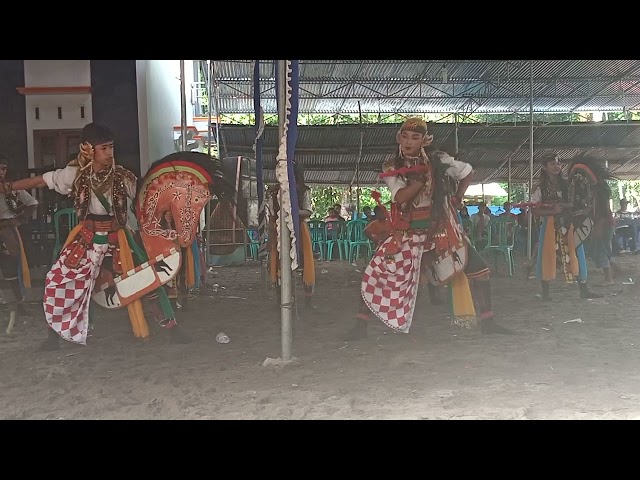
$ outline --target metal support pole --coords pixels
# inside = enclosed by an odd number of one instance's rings
[[[208,136],[208,150],[209,158],[213,160],[213,153],[212,144],[213,132],[211,123],[212,117],[212,101],[211,97],[212,93],[212,60],[207,60],[207,73],[206,77],[207,85],[206,89],[207,93],[208,115],[208,126],[207,130]],[[206,265],[209,265],[209,261],[210,235],[209,235],[211,211],[211,201],[209,201],[205,209],[206,213],[205,226],[206,231],[205,238],[205,257]]]
[[[528,201],[530,204],[533,188],[533,171],[534,141],[533,134],[534,136],[533,117],[533,77],[532,60],[529,61],[530,79],[530,135],[529,139],[530,145],[530,160],[529,158],[530,173],[528,193]],[[531,260],[532,256],[532,230],[533,222],[532,209],[530,205],[528,209],[528,230],[527,253],[528,259]]]
[[[455,131],[454,129],[454,141],[455,155],[458,155],[459,142],[458,131],[459,127],[458,120],[458,114],[456,111],[454,114]]]
[[[362,117],[361,108],[361,104],[358,100],[359,119],[360,133],[360,139],[358,159],[356,165],[356,208],[357,218],[359,218],[360,210],[360,164],[362,155],[363,143]]]
[[[181,150],[186,152],[187,146],[187,142],[186,133],[187,129],[186,110],[186,93],[185,70],[185,61],[180,59],[180,79],[181,101]]]
[[[212,81],[212,61],[207,59],[207,77],[206,75],[207,86],[206,90],[207,92],[208,114],[208,127],[207,131],[208,135],[208,152],[210,159],[213,159],[212,138],[213,138],[212,117],[212,98],[211,98],[213,86]]]
[[[216,128],[216,146],[218,158],[222,161],[223,157],[220,147],[220,128],[219,124],[220,120],[219,99],[218,84],[212,80],[212,90],[211,95],[213,95],[215,106]],[[215,65],[215,61],[211,61],[211,71],[210,75],[213,79],[215,76]]]
[[[508,162],[508,170],[507,201],[509,203],[511,203],[511,191],[512,191],[511,187],[512,169],[512,164],[511,157],[510,155]]]
[[[292,279],[290,249],[291,245],[290,233],[287,224],[284,220],[283,209],[283,191],[280,187],[279,198],[280,210],[279,214],[280,222],[280,241],[281,245],[280,256],[281,286],[281,335],[282,353],[281,357],[284,362],[292,359]],[[279,127],[279,140],[284,135],[286,111],[286,97],[287,75],[286,60],[278,60],[279,83],[277,91],[279,107],[278,109]],[[280,161],[288,162],[286,158]]]

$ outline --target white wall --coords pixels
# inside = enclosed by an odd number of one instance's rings
[[[57,87],[80,86],[87,86],[91,85],[90,67],[90,60],[25,60],[25,87]]]
[[[34,154],[33,130],[68,129],[80,129],[92,121],[92,99],[91,94],[82,94],[64,94],[26,95],[26,115],[28,162],[29,168],[34,168]],[[90,67],[90,60],[25,60],[25,87],[68,87],[91,86]],[[62,118],[58,119],[58,107],[62,107]],[[35,110],[38,106],[40,119],[36,119]],[[81,109],[84,105],[84,118],[81,118]]]
[[[180,60],[136,60],[138,97],[138,112],[140,135],[140,144],[141,172],[143,176],[151,163],[175,151],[174,140],[174,126],[181,126],[180,64]],[[187,125],[193,123],[193,110],[190,106],[190,93],[193,76],[192,60],[185,60],[185,86],[187,98]]]
[[[137,94],[138,116],[139,139],[140,151],[140,171],[143,176],[148,169],[150,163],[149,144],[148,112],[147,95],[147,66],[148,60],[136,60],[136,72]]]

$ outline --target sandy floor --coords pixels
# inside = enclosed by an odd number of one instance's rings
[[[580,300],[575,285],[553,284],[554,302],[544,304],[537,296],[540,287],[536,280],[525,281],[525,270],[519,267],[516,277],[505,277],[503,264],[493,280],[494,306],[498,321],[517,330],[514,336],[486,336],[474,331],[461,331],[451,326],[446,306],[430,306],[425,294],[420,300],[410,335],[391,332],[380,322],[373,323],[367,340],[347,343],[342,340],[354,319],[362,261],[358,267],[340,261],[318,262],[315,308],[306,311],[301,305],[295,315],[293,354],[298,361],[287,365],[263,365],[266,359],[281,357],[280,314],[271,290],[264,289],[258,264],[250,261],[245,267],[215,267],[208,277],[208,284],[178,317],[193,338],[190,345],[169,345],[167,333],[153,326],[150,341],[142,342],[133,337],[126,312],[98,310],[96,326],[86,348],[67,344],[58,352],[41,352],[36,349],[46,335],[40,304],[41,289],[31,290],[30,317],[20,320],[11,336],[5,335],[6,313],[0,338],[0,418],[7,419],[631,419],[640,418],[640,341],[638,256],[626,254],[616,258],[626,274],[612,287],[596,287],[603,275],[592,268],[591,284],[608,295],[604,299]],[[220,331],[228,335],[231,343],[221,344],[214,340]],[[636,285],[622,285],[628,276],[636,279]],[[579,317],[583,322],[564,323]],[[303,294],[298,281],[297,294]]]

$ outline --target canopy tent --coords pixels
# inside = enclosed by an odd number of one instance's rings
[[[640,179],[640,123],[631,119],[630,112],[640,108],[640,60],[449,60],[445,61],[335,60],[267,61],[239,60],[216,60],[209,63],[208,90],[215,101],[215,119],[225,114],[256,114],[257,122],[252,126],[228,125],[223,128],[216,121],[216,144],[222,138],[226,155],[257,155],[264,167],[264,182],[277,181],[282,186],[290,185],[289,194],[294,197],[295,186],[290,184],[293,147],[297,161],[305,167],[305,180],[309,183],[358,186],[379,184],[380,156],[390,153],[384,148],[393,144],[394,125],[363,125],[361,114],[419,114],[440,113],[450,118],[432,125],[435,137],[458,153],[461,159],[473,165],[475,179],[482,182],[509,181],[509,192],[501,191],[499,196],[509,196],[512,182],[529,183],[529,201],[534,177],[539,167],[533,160],[552,151],[565,160],[586,153],[607,163],[619,178]],[[296,132],[294,116],[324,112],[334,115],[338,124],[340,115],[360,115],[359,125],[350,127],[343,125],[303,126]],[[534,122],[534,113],[564,113],[589,115],[592,111],[602,113],[591,121],[557,125],[547,120]],[[281,239],[284,252],[289,248],[293,258],[283,254],[283,271],[289,271],[296,260],[296,232],[285,225]],[[290,358],[290,304],[282,303],[283,359]],[[504,114],[502,122],[477,121],[458,123],[477,113]],[[261,111],[268,115],[278,113],[279,127],[264,127]],[[283,108],[283,92],[292,87],[293,109]],[[295,65],[297,73],[285,83],[281,69]],[[607,112],[625,112],[624,120],[607,118]],[[526,250],[531,258],[532,239],[530,233]],[[291,288],[289,284],[283,291],[283,302]],[[218,73],[212,93],[214,70]],[[328,129],[331,137],[320,138]]]
[[[469,186],[465,193],[465,197],[506,197],[509,193],[501,187],[498,183],[487,183],[485,184],[474,184]]]

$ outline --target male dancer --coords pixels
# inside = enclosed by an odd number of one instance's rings
[[[556,279],[557,261],[558,256],[566,283],[572,283],[577,280],[581,299],[598,298],[603,296],[590,291],[587,285],[587,263],[583,243],[576,247],[574,234],[575,228],[574,224],[573,207],[569,192],[570,188],[569,183],[562,176],[562,163],[556,154],[542,157],[539,183],[531,195],[532,213],[542,219],[539,234],[536,271],[537,277],[541,280],[543,300],[547,301],[551,300],[549,288],[551,280]],[[590,203],[593,199],[584,199]]]
[[[107,127],[92,123],[83,127],[79,156],[64,168],[47,172],[42,175],[0,184],[0,193],[10,193],[24,189],[48,188],[64,195],[72,195],[79,222],[78,231],[65,247],[45,278],[44,305],[45,318],[48,324],[48,337],[42,348],[48,350],[59,348],[59,338],[85,346],[88,332],[88,311],[94,286],[101,269],[106,269],[118,275],[134,267],[130,243],[133,239],[126,227],[129,201],[133,201],[136,194],[136,178],[134,174],[114,161],[114,135]],[[148,331],[140,301],[128,305],[129,314],[133,325],[137,326],[140,336],[148,336]],[[177,327],[175,321],[165,325],[170,330],[173,342],[185,342],[189,340]]]
[[[392,194],[391,223],[390,236],[380,245],[364,273],[361,288],[362,299],[354,328],[349,332],[348,339],[353,340],[365,337],[371,312],[392,329],[408,333],[413,315],[421,266],[431,282],[437,284],[450,283],[453,295],[453,324],[471,328],[477,323],[475,299],[482,333],[514,333],[494,322],[488,268],[486,263],[465,237],[454,207],[462,205],[463,195],[471,182],[472,165],[456,160],[445,152],[431,151],[428,155],[425,149],[433,142],[433,136],[428,134],[426,122],[419,118],[409,118],[401,126],[396,136],[399,151],[383,164],[384,179]],[[457,181],[457,186],[454,194],[451,180]]]
[[[17,304],[16,311],[19,315],[25,315],[23,291],[22,287],[31,288],[29,270],[22,239],[17,227],[28,221],[35,211],[39,202],[23,189],[0,195],[0,276],[3,289],[10,289]],[[8,163],[6,159],[0,158],[0,184],[5,184],[8,170]],[[20,285],[20,273],[22,273],[22,285]]]

